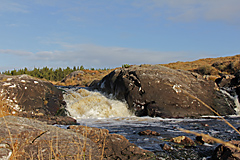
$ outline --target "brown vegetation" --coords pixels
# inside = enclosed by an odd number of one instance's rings
[[[214,58],[210,58],[200,59],[195,61],[187,62],[181,62],[179,61],[174,63],[164,64],[162,65],[173,69],[178,69],[192,71],[196,72],[202,75],[218,75],[219,73],[228,74],[233,74],[237,71],[240,70],[240,54],[237,54],[239,55],[224,57]]]
[[[65,82],[60,81],[56,82],[50,82],[53,83],[54,85],[67,86],[88,86],[91,82],[95,80],[99,80],[101,79],[108,74],[114,70],[115,69],[110,69],[108,70],[81,70],[84,72],[81,74],[77,74],[76,76],[69,78],[67,78]]]

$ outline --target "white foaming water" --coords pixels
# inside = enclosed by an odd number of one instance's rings
[[[98,92],[89,91],[85,89],[80,89],[76,91],[70,91],[64,94],[64,100],[66,101],[67,105],[67,109],[72,117],[77,118],[100,118],[119,117],[128,117],[133,116],[127,108],[127,104],[123,102],[117,100],[111,99],[109,99],[100,93]]]
[[[235,110],[238,116],[239,114],[240,116],[240,104],[238,98],[238,94],[237,96],[236,92],[234,96],[231,96],[227,91],[220,89],[221,92],[229,97],[233,100],[234,100],[234,102],[236,106]]]

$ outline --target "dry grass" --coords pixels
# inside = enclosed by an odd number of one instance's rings
[[[70,79],[68,79],[64,82],[59,81],[57,82],[50,82],[55,85],[68,86],[86,86],[90,85],[91,82],[95,80],[99,80],[101,79],[108,74],[114,70],[115,69],[110,69],[108,70],[82,70],[83,72],[83,74],[78,74],[77,76],[73,77]]]
[[[1,112],[0,117],[8,116],[6,115],[13,115],[10,113],[12,113],[6,102],[4,101],[2,97],[0,99],[0,114]]]
[[[173,69],[178,69],[191,71],[198,72],[201,74],[205,74],[218,75],[218,73],[231,74],[233,74],[233,72],[239,70],[240,68],[240,55],[236,55],[234,56],[223,57],[215,58],[210,58],[200,59],[195,61],[187,62],[181,62],[179,61],[174,63],[164,64],[162,65]]]
[[[235,145],[232,144],[228,142],[226,142],[220,139],[212,137],[212,136],[206,134],[194,132],[192,131],[182,129],[178,129],[181,131],[186,133],[193,134],[197,136],[200,136],[206,139],[209,139],[215,141],[217,143],[222,144],[226,146],[237,150],[240,151],[240,148],[235,146]]]
[[[67,152],[68,148],[64,148],[64,151],[59,149],[60,143],[57,130],[56,131],[55,137],[54,138],[53,136],[51,140],[46,140],[42,142],[37,143],[37,155],[33,155],[33,153],[27,153],[25,149],[26,148],[30,146],[28,145],[33,145],[36,140],[41,136],[47,132],[48,131],[44,131],[37,133],[39,134],[33,134],[30,132],[22,132],[16,135],[13,135],[10,130],[8,123],[4,117],[11,114],[6,113],[3,106],[5,105],[2,100],[1,102],[0,100],[0,117],[2,117],[4,121],[5,125],[4,127],[7,128],[8,134],[8,135],[4,137],[0,137],[0,143],[5,141],[8,139],[10,139],[9,147],[7,148],[12,151],[11,155],[9,159],[12,160],[20,159],[41,160],[45,160],[46,158],[43,154],[42,149],[46,150],[48,156],[49,154],[48,160],[52,159],[59,160],[66,159],[68,156],[70,159],[77,160],[83,160],[87,159],[91,160],[92,158],[92,150],[88,151],[88,155],[87,152],[87,132],[84,133],[83,136],[85,140],[82,143],[82,138],[80,138],[80,133],[78,139],[73,139],[69,141],[67,146],[69,147],[73,145],[73,144],[76,145],[77,154],[73,155],[67,155]],[[102,155],[99,159],[103,159]],[[105,151],[103,147],[102,152]]]
[[[53,159],[58,160],[65,160],[67,157],[74,160],[83,160],[87,159],[92,160],[91,149],[87,155],[86,153],[87,139],[83,141],[84,145],[81,140],[80,136],[78,140],[72,139],[72,141],[66,142],[70,144],[67,146],[71,146],[73,144],[74,144],[78,147],[76,148],[77,154],[73,155],[66,155],[65,153],[68,149],[69,148],[65,148],[66,151],[61,150],[59,149],[59,145],[58,132],[56,132],[56,137],[51,139],[52,140],[47,140],[41,143],[37,144],[37,155],[32,155],[34,154],[32,153],[26,152],[25,150],[26,146],[28,148],[32,143],[30,142],[33,142],[44,133],[41,133],[32,140],[32,136],[31,133],[27,134],[26,133],[26,137],[30,137],[25,139],[24,138],[19,141],[15,138],[17,137],[21,137],[22,133],[13,136],[11,133],[7,122],[3,116],[5,122],[5,126],[8,130],[8,137],[5,138],[10,138],[11,143],[8,145],[10,145],[9,149],[13,152],[12,153],[9,159],[11,160],[22,159],[26,159],[35,160],[37,156],[37,160],[45,160],[46,158],[43,154],[42,150],[45,150],[45,155],[49,155],[48,159],[51,160]],[[83,148],[79,147],[83,145]]]

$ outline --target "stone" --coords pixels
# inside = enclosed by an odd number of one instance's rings
[[[196,141],[200,143],[201,144],[207,143],[210,144],[214,144],[215,142],[211,139],[205,138],[201,136],[197,136],[196,139]]]
[[[0,75],[0,97],[2,101],[3,105],[2,106],[2,110],[10,114],[17,115],[21,113],[27,114],[40,115],[59,115],[66,116],[65,107],[65,102],[63,101],[63,97],[62,92],[49,82],[37,79],[27,75],[10,76],[4,75]]]
[[[93,127],[80,126],[72,125],[74,126],[69,126],[69,129],[74,131],[83,135],[87,135],[87,137],[97,144],[98,148],[102,151],[104,160],[105,159],[137,159],[135,160],[142,159],[146,160],[149,159],[154,159],[156,158],[154,154],[152,152],[142,149],[138,147],[134,144],[130,143],[124,136],[116,134],[109,134],[109,132],[107,129],[91,128]]]
[[[69,130],[64,129],[49,125],[45,123],[35,120],[21,117],[13,116],[7,116],[0,119],[0,159],[10,155],[10,159],[24,160],[25,159],[70,159],[101,159],[101,152],[95,143],[85,136],[74,132]]]
[[[172,150],[172,147],[165,143],[164,144],[162,147],[163,150],[167,151]]]
[[[185,136],[180,136],[170,139],[170,142],[174,142],[175,143],[184,145],[189,146],[195,146],[196,145],[194,141],[190,138]]]
[[[172,69],[159,65],[135,65],[128,68],[121,68],[113,71],[98,82],[93,83],[89,86],[93,89],[96,89],[107,94],[111,94],[120,100],[126,101],[130,110],[138,116],[165,117],[199,117],[205,115],[216,115],[202,103],[203,102],[222,115],[236,114],[234,108],[236,107],[233,100],[228,97],[224,97],[223,93],[215,90],[215,83],[212,81],[204,79],[203,76],[193,72]]]
[[[81,77],[84,73],[84,71],[80,70],[76,71],[75,71],[66,76],[65,78],[60,81],[62,82],[66,82],[68,80],[75,80],[73,79],[81,80]]]
[[[214,151],[212,156],[212,160],[240,160],[240,151],[237,150],[227,146],[223,145],[219,145]],[[234,140],[230,141],[230,143],[238,147],[240,147],[240,141],[239,141]]]
[[[142,135],[147,135],[156,136],[160,136],[160,133],[156,132],[157,131],[146,130],[144,131],[142,131],[137,134]]]

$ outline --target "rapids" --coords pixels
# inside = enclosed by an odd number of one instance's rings
[[[108,98],[99,92],[89,91],[85,89],[81,88],[75,91],[70,89],[67,93],[64,94],[64,100],[66,101],[67,105],[67,109],[72,117],[77,118],[75,119],[84,118],[99,118],[120,117],[128,117],[133,115],[127,108],[127,104],[123,102],[116,100],[112,98]]]
[[[110,133],[120,134],[126,137],[130,142],[135,144],[144,149],[152,151],[161,159],[198,159],[205,160],[211,157],[212,153],[218,144],[216,143],[211,145],[207,144],[203,145],[198,145],[194,147],[182,147],[167,141],[171,138],[184,135],[189,137],[194,140],[197,136],[181,132],[179,128],[190,130],[195,132],[208,134],[214,137],[227,141],[234,139],[235,140],[239,139],[240,137],[234,130],[218,118],[213,116],[209,117],[203,117],[199,119],[184,118],[184,119],[165,119],[158,117],[154,118],[148,117],[135,117],[127,108],[127,104],[124,102],[116,100],[110,95],[105,95],[95,91],[90,91],[85,88],[60,88],[65,90],[64,99],[67,104],[67,109],[72,117],[75,118],[80,125],[85,125],[90,127],[94,127],[108,129]],[[231,123],[236,128],[240,127],[240,116],[228,116],[224,118]],[[159,132],[161,136],[142,136],[138,135],[138,132],[143,131],[148,129]],[[165,151],[161,148],[165,143],[172,147],[172,151]],[[236,100],[236,95],[233,99]]]

